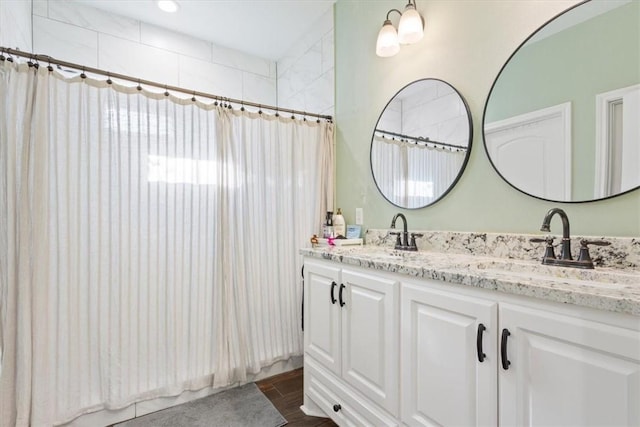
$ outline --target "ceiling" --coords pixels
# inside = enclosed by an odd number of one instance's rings
[[[223,46],[275,61],[282,58],[287,50],[334,4],[335,0],[177,0],[180,9],[175,13],[167,13],[160,10],[154,0],[76,0],[76,2],[179,32]]]

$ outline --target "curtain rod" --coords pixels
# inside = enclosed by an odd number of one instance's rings
[[[332,116],[313,113],[293,109],[283,108],[225,97],[211,94],[194,90],[189,90],[175,86],[163,84],[148,80],[137,78],[92,67],[85,66],[53,58],[47,55],[29,53],[14,49],[6,48],[0,46],[0,60],[12,60],[11,55],[21,57],[29,59],[30,64],[33,60],[37,63],[44,62],[62,67],[66,67],[74,69],[83,73],[87,72],[113,78],[129,81],[133,83],[142,84],[176,92],[202,97],[245,106],[255,107],[259,109],[263,108],[275,111],[276,113],[282,112],[325,119],[331,123],[333,119]],[[5,58],[4,53],[11,56]]]
[[[425,144],[430,144],[449,148],[453,148],[466,151],[469,147],[459,145],[455,145],[442,142],[434,141],[427,137],[418,137],[401,134],[376,128],[375,132],[386,134],[395,137],[397,137],[408,140],[404,142],[414,141],[416,143],[421,142]],[[384,135],[381,137],[384,138]]]

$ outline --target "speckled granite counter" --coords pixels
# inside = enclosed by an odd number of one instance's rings
[[[640,273],[636,270],[626,270],[606,268],[599,268],[592,270],[545,266],[536,261],[516,260],[485,256],[425,251],[417,252],[396,251],[384,246],[359,246],[357,247],[329,247],[301,249],[299,253],[303,255],[376,270],[407,275],[412,277],[438,280],[443,282],[468,286],[551,301],[640,316]]]

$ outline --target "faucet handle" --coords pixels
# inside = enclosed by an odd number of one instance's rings
[[[543,238],[531,238],[529,241],[533,243],[545,243],[548,245],[552,245],[552,244],[555,239],[555,238],[551,236],[547,236]]]
[[[611,242],[602,240],[588,240],[584,239],[580,241],[581,247],[587,247],[588,245],[603,246],[607,246],[611,245]]]
[[[602,240],[588,240],[584,239],[580,241],[580,245],[581,245],[578,258],[578,262],[582,262],[588,264],[593,268],[592,260],[589,252],[588,245],[603,246],[607,246],[611,244],[610,242]]]
[[[401,235],[401,233],[399,232],[390,232],[387,234],[391,235],[395,235],[396,237],[395,249],[399,249],[402,248]]]
[[[589,252],[588,245],[603,246],[607,246],[611,244],[610,242],[602,240],[588,240],[584,239],[580,241],[580,249],[578,259],[577,261],[584,264],[582,268],[593,268],[593,262]]]
[[[413,251],[417,251],[418,249],[417,250],[416,238],[420,238],[424,236],[424,234],[420,233],[411,233],[411,242],[410,240],[409,250]]]
[[[546,243],[545,253],[543,257],[543,262],[547,259],[555,259],[556,257],[554,250],[553,241],[554,243],[555,238],[551,236],[547,236],[543,238],[531,238],[529,242],[536,243]]]

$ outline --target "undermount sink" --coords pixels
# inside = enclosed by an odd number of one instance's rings
[[[470,263],[470,268],[480,271],[484,271],[496,274],[550,280],[561,280],[564,282],[597,282],[612,285],[640,285],[640,273],[628,272],[623,272],[599,269],[597,270],[587,270],[565,267],[549,266],[534,262],[511,260],[484,260]]]

